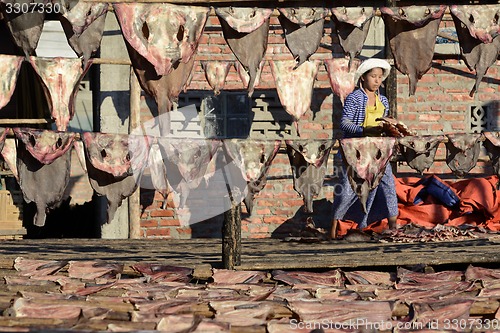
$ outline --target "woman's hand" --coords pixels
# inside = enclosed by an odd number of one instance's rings
[[[367,127],[363,128],[363,136],[376,137],[382,136],[383,132],[383,128],[380,126],[374,126],[372,127]]]

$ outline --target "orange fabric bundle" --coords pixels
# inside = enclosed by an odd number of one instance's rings
[[[414,177],[400,178],[395,178],[396,190],[399,211],[398,220],[398,225],[404,225],[408,223],[413,223],[428,228],[432,228],[439,224],[445,224],[455,226],[466,224],[480,226],[493,231],[500,231],[500,190],[495,189],[499,180],[498,176],[491,176],[483,178],[473,178],[455,182],[443,181],[434,176],[438,180],[449,186],[460,199],[460,203],[457,208],[448,208],[428,194],[420,204],[414,204],[416,198],[420,191],[425,188],[421,178]],[[338,236],[344,236],[348,230],[357,228],[357,223],[350,221],[339,221]],[[364,231],[380,232],[387,228],[387,219],[369,225]]]

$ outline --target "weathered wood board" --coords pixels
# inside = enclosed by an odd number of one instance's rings
[[[287,242],[277,239],[242,239],[241,265],[235,267],[236,270],[306,269],[373,267],[415,265],[419,264],[430,265],[500,263],[500,238],[493,237],[459,241],[416,243],[349,243],[345,241],[327,241],[316,243]],[[222,254],[221,239],[162,240],[141,240],[69,239],[25,239],[0,241],[0,269],[12,269],[15,258],[20,256],[33,259],[58,260],[101,260],[131,265],[140,262],[160,262],[166,264],[193,268],[208,264],[215,268],[222,268]]]

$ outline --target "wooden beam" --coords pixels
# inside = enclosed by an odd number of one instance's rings
[[[0,119],[0,125],[10,125],[37,124],[48,124],[53,122],[53,120],[51,119]]]
[[[320,1],[291,0],[262,0],[258,1],[240,0],[225,1],[217,0],[171,0],[167,1],[163,0],[138,0],[140,1],[132,0],[84,0],[84,2],[99,3],[105,2],[108,3],[160,3],[183,4],[190,5],[194,4],[201,5],[219,4],[229,6],[234,5],[234,3],[239,3],[243,4],[247,3],[252,6],[266,4],[266,5],[273,4],[277,6],[281,6],[285,4],[293,4],[302,3],[302,6],[308,6],[306,7],[316,6],[320,6],[322,2]]]
[[[132,65],[130,59],[121,59],[103,58],[92,58],[92,64],[95,65],[105,64],[124,65],[128,65],[128,66]]]
[[[93,58],[93,64],[102,64],[123,65],[132,66],[130,59],[122,59],[100,58]],[[309,60],[322,60],[335,58],[340,57],[344,57],[344,54],[324,53],[315,53],[310,56]],[[263,61],[276,60],[283,60],[287,59],[292,60],[293,58],[291,54],[281,55],[273,55],[269,54],[264,56]],[[195,61],[222,61],[221,59],[213,60],[213,56],[196,54],[195,57]],[[227,53],[224,61],[237,61],[235,56],[231,53]],[[391,57],[391,59],[385,59],[392,65],[394,65],[394,61]]]
[[[129,134],[140,125],[141,101],[141,88],[132,67],[130,67],[130,105],[129,128]],[[141,238],[140,213],[140,187],[138,186],[134,193],[128,198],[129,224],[129,238],[134,239]]]

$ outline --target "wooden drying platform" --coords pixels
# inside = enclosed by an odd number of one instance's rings
[[[469,264],[479,265],[500,263],[500,237],[495,235],[491,237],[458,241],[415,243],[375,243],[367,242],[349,243],[345,241],[327,241],[315,243],[289,242],[277,239],[242,239],[241,265],[234,267],[238,270],[309,269],[388,267],[423,264],[430,265]],[[0,269],[12,269],[15,258],[20,256],[32,259],[57,260],[101,260],[109,262],[122,263],[127,267],[136,263],[155,262],[164,264],[194,268],[204,267],[223,268],[221,257],[221,241],[217,239],[159,240],[131,240],[81,239],[46,239],[42,240],[25,239],[0,241]]]

